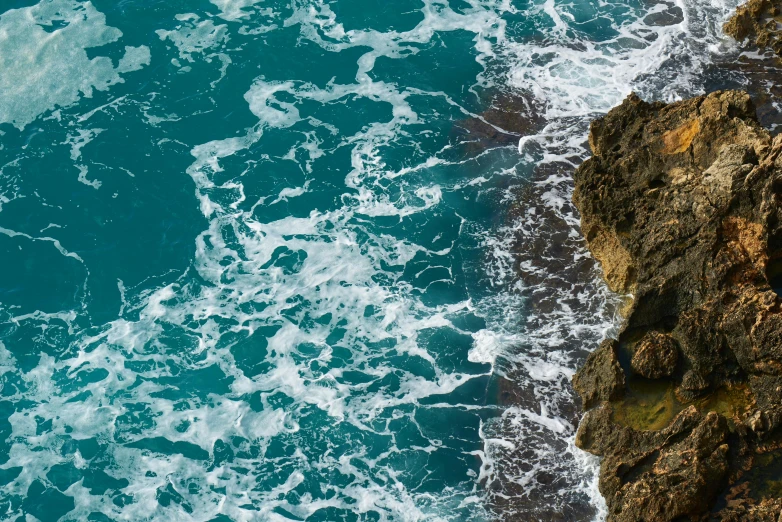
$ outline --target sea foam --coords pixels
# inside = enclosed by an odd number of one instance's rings
[[[81,269],[73,309],[28,312],[4,304],[0,362],[6,400],[16,404],[7,422],[9,457],[2,470],[22,469],[1,491],[19,507],[36,485],[74,500],[69,517],[83,520],[95,512],[114,519],[209,520],[222,515],[233,520],[488,520],[500,515],[531,519],[559,511],[574,520],[600,519],[606,513],[596,489],[596,460],[574,448],[573,437],[578,418],[569,381],[588,350],[613,329],[618,298],[608,293],[582,243],[570,197],[572,169],[585,157],[586,125],[633,90],[662,100],[698,92],[698,75],[709,54],[695,39],[721,46],[718,26],[730,5],[660,4],[649,9],[623,3],[536,2],[521,7],[507,1],[471,0],[456,5],[434,0],[414,5],[415,22],[397,29],[369,20],[358,29],[335,4],[317,1],[283,3],[215,0],[199,12],[173,13],[154,28],[154,43],[127,48],[115,61],[84,49],[119,42],[122,36],[89,2],[54,0],[2,14],[0,43],[10,91],[0,119],[19,128],[40,123],[59,136],[50,153],[79,169],[90,198],[100,198],[115,178],[91,178],[109,159],[99,155],[125,118],[140,126],[172,172],[142,162],[121,180],[134,186],[153,174],[175,176],[202,227],[192,237],[163,239],[188,243],[189,263],[136,279],[110,278],[118,312],[108,320],[94,320],[100,258],[91,245],[77,251],[59,239],[68,229],[66,212],[44,235],[0,228],[12,248],[43,247]],[[505,89],[534,100],[545,126],[513,146],[465,155],[450,135],[453,120],[482,117],[486,93]],[[3,204],[42,200],[18,173],[29,161],[21,147],[10,153],[2,178],[9,188]],[[93,103],[84,96],[134,78],[131,71],[150,75],[151,89]],[[95,200],[62,198],[56,205],[72,211]],[[197,114],[179,90],[192,81]],[[464,50],[454,70],[440,52]],[[289,65],[313,56],[295,76]],[[208,120],[207,129],[185,127]]]

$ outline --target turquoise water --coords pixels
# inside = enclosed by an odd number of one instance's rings
[[[633,90],[665,100],[699,91],[698,75],[718,39],[719,24],[731,5],[620,1],[402,0],[290,0],[5,0],[0,7],[0,512],[4,520],[318,521],[519,520],[594,520],[604,515],[595,484],[595,462],[571,445],[577,416],[568,380],[586,354],[613,325],[614,300],[603,287],[577,232],[578,219],[570,205],[570,173],[583,157],[587,123]],[[475,123],[512,98],[513,128]]]

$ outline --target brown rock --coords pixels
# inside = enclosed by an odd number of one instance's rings
[[[609,510],[609,521],[665,522],[684,517],[696,517],[708,510],[718,493],[728,470],[728,428],[726,420],[715,413],[701,415],[694,406],[682,411],[667,428],[656,432],[640,432],[611,422],[611,406],[606,404],[587,413],[579,427],[576,440],[578,446],[603,458],[599,484],[601,493],[605,496]]]
[[[676,341],[669,335],[653,331],[649,331],[637,345],[631,361],[631,365],[634,372],[646,378],[655,379],[672,376],[676,369],[678,358],[678,347]]]
[[[584,408],[589,408],[600,402],[614,400],[620,398],[624,392],[625,384],[625,376],[618,362],[616,350],[617,346],[615,341],[607,340],[602,342],[600,347],[589,355],[585,364],[574,378],[573,383],[574,388],[582,398]]]
[[[584,235],[612,290],[633,293],[633,301],[617,341],[604,342],[573,379],[588,411],[578,429],[577,446],[602,457],[600,487],[609,507],[609,522],[695,520],[708,520],[718,497],[738,485],[760,455],[782,439],[782,300],[771,287],[782,270],[782,136],[773,139],[758,123],[748,94],[728,90],[670,104],[646,103],[634,95],[591,125],[589,141],[594,155],[575,172],[574,202],[581,213]],[[617,424],[613,410],[624,411],[625,389],[634,397],[634,381],[625,379],[616,350],[628,346],[631,371],[648,379],[673,378],[678,402],[693,402],[660,431],[637,431]],[[722,513],[734,520],[764,521],[772,510],[746,482],[749,493]],[[725,414],[736,427],[730,435]],[[749,27],[743,17],[734,23]],[[724,390],[748,390],[744,395]],[[729,402],[742,400],[741,408]]]
[[[741,41],[749,37],[759,47],[769,47],[777,54],[782,55],[782,42],[775,18],[779,16],[782,3],[778,0],[750,0],[743,5],[737,8],[736,12],[723,27],[723,31],[737,40]]]

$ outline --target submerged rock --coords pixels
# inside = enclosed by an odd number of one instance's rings
[[[543,127],[544,121],[541,114],[542,110],[537,105],[533,97],[522,93],[517,93],[513,96],[503,93],[493,95],[487,109],[481,113],[465,119],[455,122],[450,136],[459,146],[462,151],[469,156],[474,156],[494,147],[517,147],[521,136],[533,134]]]
[[[594,156],[576,170],[574,201],[582,215],[582,231],[611,288],[634,296],[617,341],[605,341],[573,379],[588,411],[581,423],[576,441],[578,446],[603,458],[599,485],[609,507],[609,521],[764,520],[773,505],[750,471],[759,456],[782,447],[782,306],[775,274],[782,272],[782,137],[772,138],[756,119],[754,106],[746,93],[729,90],[670,104],[645,102],[634,95],[591,125],[589,142]],[[619,424],[624,402],[638,395],[632,375],[662,381],[675,389],[675,401],[692,402],[666,424],[645,430]],[[723,404],[736,399],[741,405]]]

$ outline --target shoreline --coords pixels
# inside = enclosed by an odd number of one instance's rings
[[[778,273],[782,273],[782,211],[777,193],[782,185],[782,137],[775,138],[761,125],[749,94],[736,91],[720,91],[670,104],[645,102],[634,95],[591,124],[589,143],[594,155],[576,170],[574,201],[582,216],[581,229],[610,289],[618,293],[634,295],[616,339],[606,339],[573,377],[585,411],[576,436],[577,446],[602,458],[599,484],[609,510],[607,521],[741,520],[777,522],[782,505],[782,455],[782,351],[782,301]],[[780,12],[770,1],[751,1],[725,24],[726,33],[776,49],[775,40],[757,20]],[[763,102],[774,104],[773,93]]]

